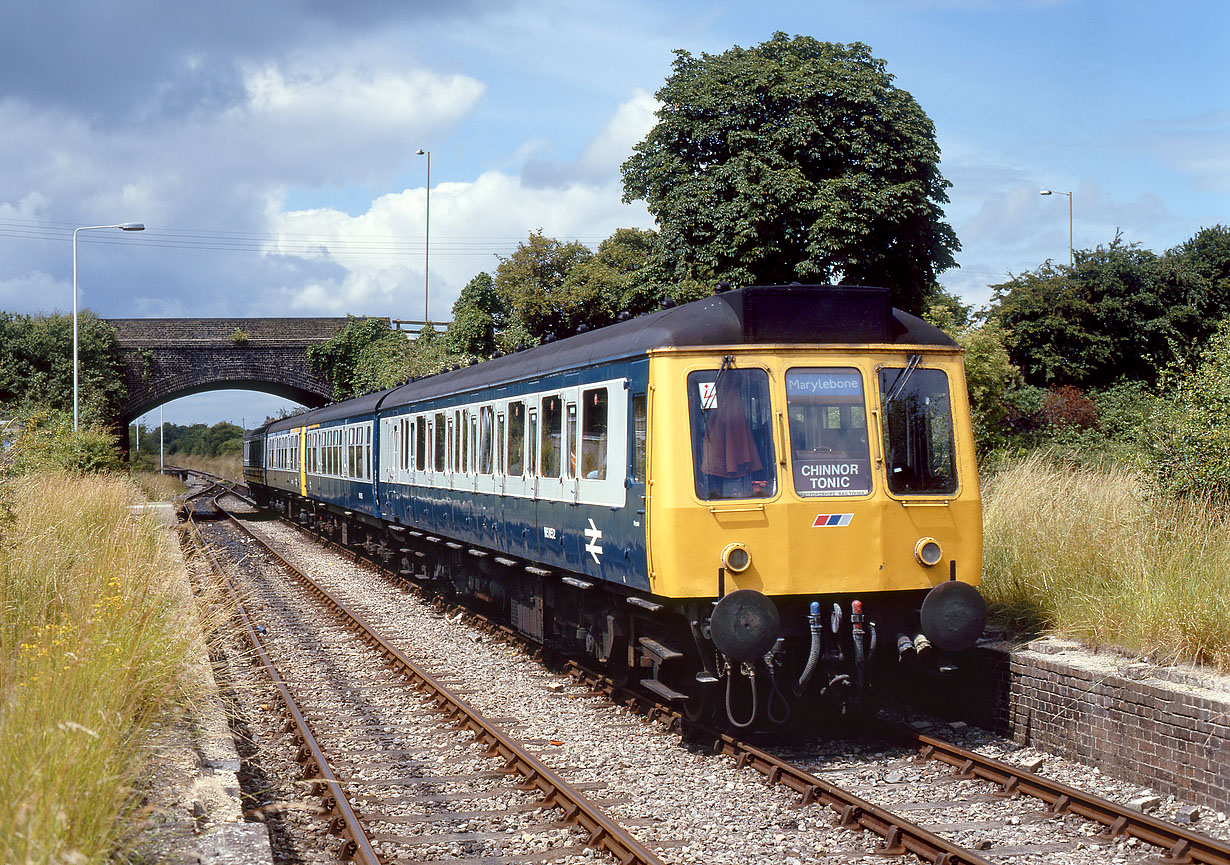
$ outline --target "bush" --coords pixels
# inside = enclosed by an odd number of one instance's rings
[[[1155,480],[1161,488],[1179,493],[1209,495],[1224,501],[1230,500],[1230,320],[1223,323],[1205,348],[1198,366],[1188,373],[1171,373],[1164,377],[1159,389],[1166,397],[1159,400],[1148,429],[1149,463]]]
[[[65,412],[47,409],[35,409],[18,414],[15,424],[19,429],[12,437],[8,471],[18,473],[43,469],[58,469],[76,473],[95,473],[121,470],[124,468],[116,437],[99,425],[86,426],[73,430],[72,417]]]

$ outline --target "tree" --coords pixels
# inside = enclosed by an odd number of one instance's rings
[[[501,329],[507,316],[507,308],[495,288],[494,280],[487,272],[479,272],[462,290],[452,309],[452,320],[446,332],[447,346],[453,353],[487,357],[495,350],[497,330]]]
[[[0,403],[15,407],[53,407],[71,411],[73,396],[73,363],[72,316],[61,314],[36,316],[0,313]],[[122,363],[114,329],[87,310],[78,315],[79,382],[81,418],[84,423],[100,423],[113,418],[124,395]]]
[[[1020,366],[1027,381],[1038,386],[1072,385],[1086,389],[1103,387],[1121,378],[1154,383],[1163,368],[1182,355],[1199,327],[1195,309],[1178,295],[1182,284],[1169,284],[1159,278],[1158,257],[1117,235],[1111,243],[1092,251],[1077,250],[1073,268],[1048,263],[993,287],[992,316],[1004,330],[1006,346],[1013,361]]]
[[[862,44],[841,45],[778,33],[761,45],[698,58],[680,49],[659,98],[658,122],[623,166],[624,201],[645,199],[660,228],[654,262],[669,278],[708,281],[719,277],[737,284],[840,281],[889,287],[896,307],[920,313],[939,273],[953,266],[960,242],[941,214],[950,184],[941,177],[933,124],[908,92],[894,87],[885,65]]]
[[[566,280],[572,268],[593,258],[593,251],[577,241],[566,243],[545,236],[538,229],[507,258],[501,257],[494,281],[494,288],[512,318],[519,322],[528,334],[539,339],[550,332],[560,336],[573,330],[581,323],[586,302],[593,299],[587,287],[581,292],[576,285],[567,285]]]

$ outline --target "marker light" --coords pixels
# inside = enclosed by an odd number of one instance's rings
[[[917,561],[921,564],[928,567],[936,565],[940,562],[943,556],[943,552],[939,543],[935,539],[928,537],[917,540],[914,549],[914,555]]]
[[[749,568],[751,561],[750,553],[742,543],[733,543],[726,546],[722,552],[721,559],[723,567],[734,573],[741,573]]]

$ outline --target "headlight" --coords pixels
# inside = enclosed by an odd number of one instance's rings
[[[742,543],[733,543],[726,546],[722,552],[721,559],[723,567],[734,573],[741,573],[749,568],[751,561],[751,554]]]
[[[921,564],[928,567],[936,565],[940,562],[943,556],[943,552],[939,543],[935,539],[928,537],[917,540],[914,549],[914,555],[917,561]]]

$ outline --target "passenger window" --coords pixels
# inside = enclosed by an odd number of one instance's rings
[[[633,444],[632,477],[633,481],[643,483],[646,478],[647,438],[647,399],[646,394],[633,394],[632,399],[632,416]]]
[[[559,397],[544,397],[542,406],[541,476],[545,478],[557,478],[561,476],[560,468],[562,448],[563,405]]]
[[[467,473],[470,469],[470,419],[468,410],[463,410],[461,414],[461,470]]]
[[[524,474],[525,427],[525,402],[514,402],[509,404],[508,413],[508,476],[519,477]]]
[[[871,493],[871,468],[862,373],[853,368],[792,368],[786,374],[787,413],[794,487],[799,496],[861,496]]]
[[[427,447],[426,440],[426,420],[422,417],[416,418],[416,471],[425,471]]]
[[[889,488],[895,494],[953,495],[957,489],[956,463],[948,376],[941,370],[920,368],[910,365],[903,368],[881,368],[880,385],[884,419],[884,442]]]
[[[724,365],[721,369],[692,372],[688,377],[688,394],[696,495],[705,500],[771,497],[776,494],[776,471],[767,372],[759,369],[735,369]]]
[[[608,394],[606,388],[583,391],[583,412],[581,447],[581,477],[587,479],[606,479],[607,472]]]

